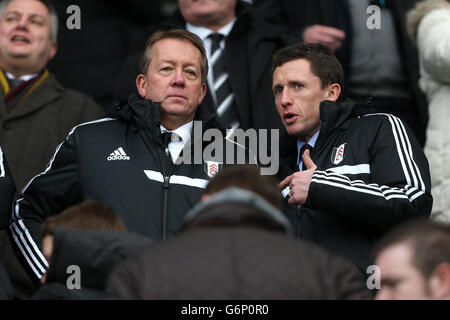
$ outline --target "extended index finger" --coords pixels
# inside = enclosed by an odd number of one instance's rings
[[[287,187],[290,183],[292,178],[292,175],[291,175],[287,177],[282,181],[278,184],[279,189],[282,190]]]

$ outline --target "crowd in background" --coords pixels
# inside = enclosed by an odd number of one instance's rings
[[[450,0],[198,0],[62,1],[14,0],[0,2],[0,188],[3,199],[0,211],[0,299],[449,299],[450,295],[450,172],[446,164],[450,150],[449,113],[450,99]],[[180,153],[187,129],[159,112],[151,62],[171,56],[171,48],[178,48],[176,59],[201,58],[201,78],[196,85],[178,84],[173,87],[188,87],[201,97],[191,116],[203,122],[203,129],[276,129],[280,131],[280,170],[275,177],[261,176],[255,166],[232,166],[210,176],[211,160],[196,167],[177,166],[178,186],[164,184]],[[330,86],[325,104],[321,104],[320,131],[299,144],[289,124],[291,103],[284,93],[291,84],[284,83],[297,60],[309,60],[311,75],[321,80],[320,91],[336,82],[340,89]],[[324,167],[325,160],[340,164],[339,151],[370,165],[370,169],[340,167],[345,173]],[[296,173],[310,172],[314,189],[300,201]],[[81,290],[67,287],[67,266],[71,265],[81,266]],[[368,266],[375,265],[381,269],[381,287],[368,288]],[[80,7],[80,30],[67,27],[71,4]],[[143,178],[122,166],[131,155],[145,169]],[[333,69],[336,63],[323,60],[331,55],[336,55],[343,71]],[[204,43],[196,48],[197,37],[191,39],[182,30],[195,34]],[[386,116],[386,120],[373,121],[367,113]],[[168,40],[188,39],[191,46]],[[364,196],[353,198],[358,188],[364,189]],[[146,211],[162,212],[149,220]],[[380,28],[370,27],[368,20],[380,22]],[[369,198],[378,191],[383,201]],[[106,161],[109,155],[125,161]],[[336,107],[340,115],[323,109]],[[346,74],[334,82],[333,74]],[[104,161],[115,167],[104,169]],[[394,137],[385,134],[392,127]],[[158,189],[146,184],[158,182]],[[341,183],[341,192],[332,191]]]

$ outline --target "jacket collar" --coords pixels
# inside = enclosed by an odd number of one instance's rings
[[[42,108],[58,98],[65,90],[63,86],[59,82],[51,73],[45,72],[46,77],[42,77],[38,82],[34,84],[32,90],[30,89],[28,94],[21,100],[20,105],[12,109],[8,114],[5,107],[0,108],[0,114],[5,119],[13,119],[25,116]],[[4,93],[2,88],[0,94],[0,98],[3,104]]]
[[[128,103],[116,106],[115,115],[118,118],[130,123],[138,130],[149,130],[152,132],[160,132],[160,127],[161,105],[159,102],[154,102],[148,99],[143,99],[137,94],[132,94],[129,98]],[[206,110],[206,108],[199,104],[194,117],[194,121],[202,121],[202,125],[204,130],[218,126],[217,125],[214,116]]]

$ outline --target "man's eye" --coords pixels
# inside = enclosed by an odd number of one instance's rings
[[[297,88],[301,88],[304,86],[302,84],[298,83],[296,83],[295,86]]]
[[[284,90],[281,88],[275,88],[273,91],[274,95],[278,95],[282,93],[281,92]]]
[[[8,22],[13,22],[17,20],[17,18],[15,17],[7,17],[6,20]]]
[[[188,77],[191,78],[196,78],[197,76],[196,72],[192,70],[187,70],[185,71]]]
[[[43,24],[42,21],[38,20],[31,20],[31,22],[32,24],[41,25]]]
[[[160,69],[162,70],[161,71],[167,72],[171,70],[173,68],[169,67],[164,67]]]

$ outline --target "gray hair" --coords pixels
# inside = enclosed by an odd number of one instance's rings
[[[155,43],[163,39],[172,38],[184,40],[189,42],[193,45],[200,51],[201,55],[201,79],[204,84],[207,80],[208,68],[208,62],[206,53],[203,42],[198,36],[188,31],[180,29],[172,29],[165,31],[159,31],[153,34],[147,41],[145,50],[141,58],[139,67],[140,73],[146,75],[152,56],[152,48]]]
[[[35,0],[44,4],[49,11],[50,15],[51,29],[51,38],[54,43],[57,43],[57,41],[58,25],[59,25],[58,18],[56,11],[54,8],[48,1],[44,0]],[[0,17],[2,16],[4,11],[9,4],[11,2],[15,0],[4,0],[0,2]]]

